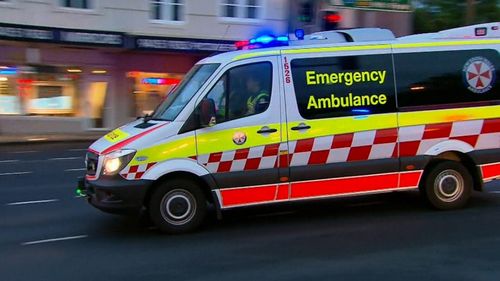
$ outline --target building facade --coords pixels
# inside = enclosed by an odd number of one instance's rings
[[[413,15],[412,11],[411,0],[290,0],[290,28],[293,30],[297,28],[305,29],[305,34],[330,29],[340,29],[366,27],[377,27],[390,29],[397,36],[401,36],[408,35],[413,33]]]
[[[287,34],[289,9],[287,0],[46,0],[0,0],[0,134],[76,133],[88,130],[107,130],[151,112],[168,92],[198,60],[216,53],[233,50],[235,41],[247,39],[263,33]]]

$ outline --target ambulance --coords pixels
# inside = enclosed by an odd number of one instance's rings
[[[500,178],[500,86],[497,82],[500,68],[500,23],[496,22],[398,38],[386,29],[367,28],[321,32],[305,36],[299,32],[295,41],[287,37],[264,36],[236,44],[241,50],[216,55],[199,61],[153,113],[114,130],[91,145],[86,156],[86,176],[80,180],[78,189],[94,207],[106,212],[119,213],[147,212],[160,230],[169,233],[181,233],[198,229],[210,210],[220,215],[223,211],[248,206],[412,190],[419,190],[431,207],[442,210],[461,208],[467,204],[473,190],[482,191],[485,182]]]

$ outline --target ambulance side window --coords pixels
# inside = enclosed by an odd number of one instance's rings
[[[220,123],[245,117],[261,113],[265,111],[269,107],[272,85],[272,64],[268,62],[262,62],[234,67],[226,72],[213,87],[205,97],[213,100],[216,108],[216,122]]]
[[[394,54],[398,102],[399,107],[430,106],[454,106],[451,104],[459,104],[500,100],[500,90],[496,78],[500,73],[500,56],[496,50],[464,50],[462,51],[451,51],[408,53]]]
[[[294,89],[300,115],[306,119],[315,119],[394,112],[396,111],[392,58],[390,54],[371,55],[293,59],[291,65]]]

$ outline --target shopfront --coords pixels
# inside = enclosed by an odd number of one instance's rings
[[[218,42],[136,36],[113,32],[85,31],[0,24],[0,134],[33,133],[74,133],[90,130],[108,130],[151,112],[197,61],[215,52],[233,49],[231,42]]]

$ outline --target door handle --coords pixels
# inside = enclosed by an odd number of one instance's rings
[[[266,127],[268,126],[265,126],[263,127],[259,130],[256,132],[260,134],[268,133],[272,133],[277,132],[277,129]]]
[[[312,127],[304,123],[300,123],[299,125],[291,128],[291,130],[295,130],[293,131],[300,130],[306,130],[311,128]]]

